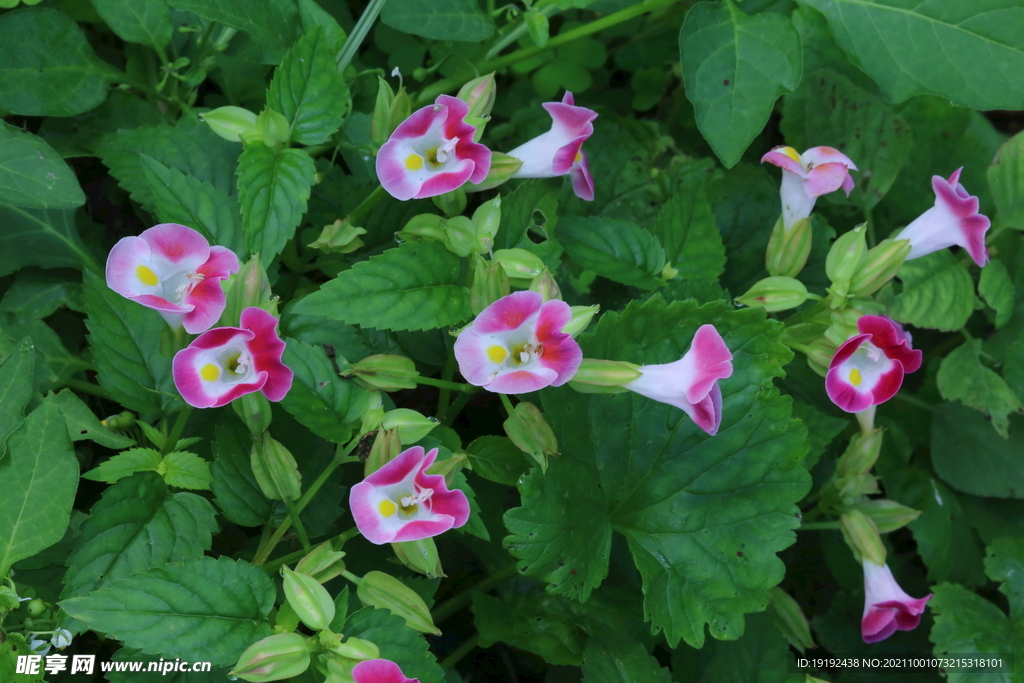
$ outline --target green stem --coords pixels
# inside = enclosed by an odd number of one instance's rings
[[[499,396],[510,418],[514,414],[514,407],[506,394],[500,392]]]
[[[74,379],[70,379],[65,382],[66,386],[74,390],[96,396],[113,402],[114,400],[106,390],[99,386],[83,380]]]
[[[305,549],[301,549],[277,558],[264,564],[265,571],[272,574],[282,566],[303,558],[309,552]],[[336,542],[338,546],[342,546],[346,542],[359,533],[358,528],[354,527],[335,537],[331,542]]]
[[[827,297],[823,300],[818,302],[811,306],[788,317],[783,320],[784,325],[788,327],[807,320],[814,317],[823,312],[828,310],[828,304],[830,297]]]
[[[444,415],[437,415],[444,426],[450,426],[466,405],[478,391],[461,393],[456,400],[446,411]]]
[[[343,72],[353,58],[385,4],[388,0],[371,0],[348,37],[336,58],[337,70]]]
[[[464,657],[474,650],[478,645],[478,636],[474,635],[473,637],[463,643],[453,652],[440,662],[441,669],[453,669],[456,664]]]
[[[351,212],[347,217],[351,225],[357,225],[360,220],[385,196],[386,192],[382,186],[378,187]]]
[[[472,385],[419,376],[416,380],[418,384],[437,387],[451,391],[472,392],[476,389]]]
[[[442,79],[421,90],[416,100],[415,106],[420,107],[432,102],[437,96],[455,89],[474,77],[476,73],[486,73],[515,64],[572,41],[611,27],[635,17],[672,4],[678,0],[644,0],[637,4],[588,23],[549,39],[544,47],[536,47],[524,48],[506,55],[487,60],[474,69],[468,69],[448,78]]]
[[[173,450],[181,436],[193,409],[192,406],[186,405],[179,412],[170,433],[165,441],[161,454],[165,455]]]
[[[935,406],[915,397],[915,396],[902,392],[898,392],[894,397],[903,402],[929,412],[934,412]]]
[[[824,530],[839,530],[841,527],[840,522],[818,522],[816,523],[804,523],[797,529],[801,531]]]
[[[522,36],[528,32],[528,27],[525,20],[525,14],[523,14],[519,22],[507,33],[502,36],[490,49],[485,56],[485,60],[491,60],[498,56],[503,49],[515,42]],[[548,17],[552,16],[560,10],[556,5],[548,5],[537,9],[535,5],[535,10]]]
[[[293,501],[286,499],[284,501],[297,534],[304,551],[308,552],[311,548],[308,535],[300,518],[300,514],[297,510]]]
[[[448,382],[453,379],[456,362],[451,347],[448,347],[446,360],[442,375],[442,380]],[[449,404],[451,393],[450,389],[442,387],[439,395],[437,412],[436,413],[439,418],[443,416]]]
[[[363,579],[353,574],[347,570],[344,570],[341,574],[344,578],[357,585],[357,586],[362,583]]]
[[[439,623],[456,612],[471,599],[474,592],[485,592],[511,578],[517,575],[518,571],[515,562],[501,569],[452,597],[434,608],[431,612],[431,616],[435,624]]]

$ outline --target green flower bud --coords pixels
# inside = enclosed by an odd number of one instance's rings
[[[798,307],[808,299],[808,293],[804,284],[799,280],[789,277],[776,276],[763,279],[758,282],[747,292],[743,296],[734,298],[737,302],[749,307],[762,307],[769,312],[782,311]]]
[[[135,414],[129,411],[123,411],[123,412],[105,419],[101,420],[101,424],[111,431],[121,431],[129,429],[135,424],[136,418]]]
[[[861,312],[852,308],[845,308],[840,311],[832,311],[830,314],[830,326],[824,331],[824,337],[830,342],[838,347],[852,336],[859,334],[857,327],[857,322],[862,316]]]
[[[302,673],[310,666],[310,654],[306,638],[296,633],[284,633],[267,637],[255,643],[245,650],[229,675],[254,683],[289,679]]]
[[[295,572],[312,577],[317,581],[322,584],[342,574],[345,570],[345,564],[343,560],[346,552],[335,550],[330,541],[326,541],[314,548],[298,562],[295,568]]]
[[[498,152],[492,152],[491,163],[488,174],[484,180],[478,184],[467,183],[463,187],[468,192],[478,192],[492,189],[505,183],[520,169],[523,163],[520,159]]]
[[[384,415],[382,396],[380,391],[371,391],[367,404],[361,416],[361,425],[360,434],[366,434],[379,428]]]
[[[381,425],[386,430],[397,430],[399,438],[403,446],[414,444],[429,434],[439,423],[436,418],[432,419],[424,416],[415,410],[401,408],[388,411],[385,415]]]
[[[861,224],[836,239],[829,252],[826,259],[826,274],[840,294],[846,296],[849,282],[859,267],[867,251],[866,238],[866,224]]]
[[[253,473],[264,495],[270,500],[297,500],[301,493],[301,476],[298,470],[296,461],[288,449],[271,437],[268,433],[264,433],[262,439],[254,439],[251,454],[251,465]]]
[[[883,438],[883,431],[880,427],[866,433],[861,431],[852,437],[847,448],[837,461],[835,477],[838,481],[852,476],[857,476],[869,473],[879,456]]]
[[[378,646],[370,641],[357,638],[351,637],[344,641],[330,648],[331,652],[344,658],[361,661],[380,658],[380,652]]]
[[[452,457],[442,460],[437,460],[425,471],[429,474],[434,475],[440,475],[445,477],[446,485],[452,489],[455,474],[461,471],[463,465],[467,459],[467,455],[453,455]]]
[[[865,514],[857,510],[851,510],[841,514],[841,529],[845,540],[859,562],[862,558],[866,558],[880,566],[885,564],[886,556],[886,550],[874,522]]]
[[[467,203],[466,192],[461,188],[456,189],[439,195],[436,195],[431,198],[435,206],[442,211],[447,218],[458,216],[465,210]]]
[[[371,119],[371,130],[370,139],[378,148],[386,142],[393,130],[389,128],[390,113],[395,98],[394,91],[384,78],[378,76],[378,89],[376,97],[374,110]]]
[[[440,242],[445,241],[444,218],[435,214],[419,214],[410,219],[398,236],[408,241],[415,241],[419,239],[428,239]]]
[[[388,138],[396,128],[410,116],[412,112],[411,108],[412,102],[405,88],[401,87],[395,97],[391,107],[388,123]]]
[[[230,285],[227,291],[225,308],[220,319],[220,326],[238,327],[240,323],[240,315],[245,308],[252,307],[257,307],[277,315],[277,300],[272,297],[272,291],[266,271],[261,262],[259,254],[254,254],[230,280]]]
[[[492,247],[492,242],[500,226],[501,210],[501,196],[499,195],[492,200],[481,204],[474,212],[472,220],[474,225],[476,235],[487,248]]]
[[[531,280],[542,272],[546,266],[538,256],[524,249],[518,248],[496,250],[493,255],[494,260],[501,264],[509,278],[513,278]]]
[[[421,540],[395,543],[391,544],[398,560],[407,567],[430,578],[445,577],[438,555],[436,545],[433,538],[427,538]]]
[[[245,144],[253,144],[261,142],[274,149],[281,149],[290,140],[290,123],[283,115],[269,108],[265,108],[256,119],[255,125],[250,129],[239,136]]]
[[[640,377],[639,366],[626,362],[609,360],[584,358],[576,373],[571,379],[571,383],[576,383],[606,387],[621,386]]]
[[[416,387],[416,380],[419,376],[414,363],[411,359],[402,356],[378,354],[366,357],[353,365],[349,371],[363,388],[376,389],[388,391]]]
[[[679,270],[674,268],[671,263],[666,263],[662,270],[660,274],[660,278],[666,281],[670,281],[676,278],[679,274]]]
[[[529,290],[542,294],[543,301],[547,301],[560,298],[560,291],[554,278],[549,270],[546,267],[541,273],[536,276],[530,281]]]
[[[867,515],[875,524],[880,533],[888,533],[899,529],[914,521],[923,512],[908,507],[887,499],[870,499],[858,503],[850,507]]]
[[[456,217],[443,220],[442,225],[444,232],[444,244],[452,253],[465,258],[474,253],[480,254],[485,253],[487,249],[476,236],[472,220],[464,216],[454,216]]]
[[[379,571],[371,571],[363,577],[357,588],[357,595],[364,605],[385,609],[405,619],[407,625],[420,632],[440,635],[441,631],[435,626],[430,615],[430,610],[420,596],[395,577]]]
[[[328,253],[348,254],[365,245],[359,237],[366,234],[366,229],[352,226],[347,219],[337,219],[333,224],[325,226],[316,241],[306,246]]]
[[[474,136],[474,142],[480,142],[486,124],[489,120],[496,96],[495,73],[491,73],[474,79],[468,82],[458,91],[457,98],[469,104],[469,110],[465,118],[466,122],[477,127]]]
[[[470,299],[471,309],[474,315],[479,315],[485,308],[510,292],[509,279],[500,263],[493,261],[486,261],[478,255],[473,255],[473,278],[470,287]]]
[[[256,126],[257,118],[256,114],[243,108],[235,106],[225,106],[203,113],[199,114],[199,118],[205,122],[215,134],[231,142],[240,142],[242,135],[250,131]]]
[[[596,304],[589,306],[571,306],[571,320],[562,328],[562,332],[570,335],[575,338],[585,330],[596,315],[600,310],[600,306]]]
[[[316,579],[311,576],[293,571],[286,566],[282,568],[284,591],[286,598],[291,606],[304,624],[311,629],[319,631],[328,628],[335,615],[335,605],[330,595]]]
[[[877,291],[894,277],[901,267],[910,251],[911,247],[909,240],[896,240],[886,239],[867,252],[859,267],[852,277],[849,289],[851,297],[865,297]]]
[[[796,277],[803,268],[810,254],[812,237],[811,228],[811,222],[809,218],[803,219],[794,224],[789,230],[785,230],[781,215],[771,234],[766,254],[766,267],[771,276]]]
[[[769,590],[769,600],[774,612],[775,622],[792,646],[802,653],[807,649],[815,648],[816,644],[810,630],[809,623],[800,606],[788,593],[777,586]]]
[[[387,430],[382,428],[377,433],[368,456],[364,464],[364,476],[368,476],[379,469],[392,460],[401,452],[401,443],[397,429]]]
[[[542,471],[546,471],[547,457],[558,454],[558,444],[553,431],[537,407],[530,402],[520,402],[515,406],[512,414],[503,423],[504,429],[507,435],[518,448],[534,457],[541,466]]]
[[[806,352],[809,366],[817,373],[824,377],[827,373],[828,368],[834,355],[838,348],[838,345],[834,344],[823,336],[808,345]]]
[[[12,610],[17,609],[20,603],[19,598],[15,590],[11,586],[5,585],[0,585],[0,614]],[[45,610],[45,604],[37,598],[29,601],[28,608],[29,614],[33,616],[40,616]]]

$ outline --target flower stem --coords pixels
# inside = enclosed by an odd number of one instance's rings
[[[357,586],[362,583],[363,579],[353,574],[347,570],[344,570],[341,574],[344,578],[357,585]]]
[[[499,396],[510,418],[514,414],[514,408],[510,400],[506,394],[500,392]]]
[[[444,426],[450,426],[454,420],[460,413],[471,399],[480,389],[476,387],[474,391],[461,393],[454,403],[448,408],[443,415],[439,414],[438,417]]]
[[[472,392],[476,389],[472,385],[419,376],[415,381],[420,384],[437,387],[451,391]]]
[[[353,58],[385,4],[388,0],[371,0],[362,14],[336,57],[336,64],[339,71],[343,72]]]
[[[284,501],[297,534],[304,551],[308,552],[310,549],[310,544],[308,535],[301,521],[299,512],[296,508],[294,501],[286,499]]]
[[[475,592],[485,592],[518,574],[516,563],[512,563],[457,594],[434,608],[431,612],[431,617],[435,624],[442,621],[456,612],[467,602],[471,599]]]
[[[92,395],[114,402],[114,400],[106,390],[99,386],[83,380],[73,379],[69,379],[64,383],[67,387],[80,392]]]
[[[478,635],[475,635],[463,643],[459,647],[440,662],[441,669],[453,669],[456,664],[464,657],[474,650],[478,645]]]
[[[815,523],[806,523],[801,525],[797,530],[802,531],[825,530],[839,530],[841,527],[839,522],[817,522]]]
[[[193,409],[191,405],[185,405],[179,412],[172,428],[164,443],[164,445],[161,451],[161,455],[165,455],[173,450],[181,436]]]
[[[935,406],[904,392],[899,392],[893,397],[903,402],[929,412],[934,412]]]
[[[382,186],[379,186],[358,205],[354,210],[350,212],[347,218],[352,225],[357,225],[360,220],[385,196],[386,192]]]
[[[785,318],[783,321],[784,325],[788,327],[812,318],[828,309],[830,297],[826,298],[805,309]]]

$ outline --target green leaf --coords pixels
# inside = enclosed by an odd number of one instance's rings
[[[1024,47],[1018,34],[1010,28],[1024,23],[1024,10],[1016,0],[991,0],[983,4],[944,0],[924,4],[910,0],[800,0],[825,14],[836,40],[853,62],[878,84],[891,102],[901,102],[917,94],[929,93],[944,97],[959,105],[983,110],[1024,108],[1024,87],[1015,76],[1024,69]],[[948,45],[957,45],[956,51],[948,51]]]
[[[109,683],[208,683],[212,680],[227,679],[228,671],[233,667],[227,666],[219,668],[214,668],[210,671],[191,671],[189,667],[182,667],[187,670],[165,673],[161,671],[163,660],[157,655],[146,654],[137,649],[122,646],[109,659],[114,662],[135,663],[142,663],[142,670],[135,672],[131,671],[132,664],[128,664],[125,671],[112,670],[106,674]],[[154,668],[148,669],[151,663]]]
[[[216,665],[234,664],[247,646],[273,633],[266,618],[274,603],[276,592],[272,581],[261,568],[225,557],[217,559],[203,557],[164,567],[152,568],[112,582],[106,587],[84,596],[64,600],[59,604],[70,615],[85,622],[91,628],[105,633],[147,653],[196,661],[208,661]]]
[[[0,461],[0,479],[4,484],[4,495],[0,497],[0,575],[5,576],[13,563],[31,556],[61,540],[68,525],[78,483],[79,467],[59,409],[53,400],[47,398],[29,415],[8,440],[8,455]]]
[[[295,374],[292,388],[281,402],[281,406],[317,435],[335,443],[345,443],[350,439],[366,406],[369,394],[352,381],[340,377],[332,361],[321,346],[315,346],[293,339],[287,339],[285,351],[282,360]]]
[[[713,641],[700,651],[701,683],[778,683],[785,682],[789,655],[789,644],[774,622],[773,617],[768,611],[749,615],[749,623],[740,639],[727,641]]]
[[[89,272],[85,278],[85,297],[87,314],[88,340],[94,359],[98,382],[119,402],[126,407],[141,413],[155,413],[178,402],[177,393],[171,375],[171,358],[160,355],[160,337],[164,322],[158,313],[125,298],[109,289],[101,278]]]
[[[793,405],[793,416],[801,420],[807,426],[810,445],[810,450],[804,461],[804,465],[808,470],[812,470],[835,437],[849,425],[848,420],[828,415],[797,399]]]
[[[63,414],[67,427],[68,434],[72,441],[90,440],[105,447],[115,449],[127,448],[134,445],[134,441],[125,435],[113,432],[105,427],[86,404],[70,390],[66,389],[59,392],[53,399]]]
[[[211,467],[212,479],[211,487],[217,504],[227,519],[241,526],[258,526],[267,521],[272,506],[261,491],[250,464],[250,440],[246,431],[236,422],[222,422],[216,425],[216,437],[212,444],[214,461]]]
[[[988,182],[997,208],[997,223],[1024,230],[1024,133],[1019,133],[1002,145],[987,171]]]
[[[19,317],[6,313],[0,313],[0,347],[4,347],[1,355],[6,358],[15,348],[13,340],[31,337],[36,357],[33,381],[33,390],[41,394],[65,384],[70,377],[83,368],[82,361],[68,352],[57,333],[43,321],[23,317]]]
[[[295,39],[298,25],[297,9],[293,0],[266,0],[260,4],[259,12],[253,12],[250,0],[168,0],[168,4],[174,8],[193,12],[201,17],[248,33],[262,49],[262,64],[276,64],[280,62],[285,52]]]
[[[963,404],[978,410],[991,419],[993,427],[1003,438],[1007,438],[1009,424],[1008,415],[1012,412],[1024,413],[1024,406],[999,374],[981,364],[982,348],[982,339],[972,339],[949,353],[941,362],[937,376],[938,389],[943,398],[950,401],[959,399]]]
[[[338,70],[324,30],[318,27],[302,37],[288,53],[275,72],[267,96],[268,106],[284,115],[290,124],[291,140],[306,145],[318,144],[325,141],[340,128],[350,104],[350,97],[346,79]]]
[[[19,342],[13,351],[0,365],[0,457],[4,455],[8,437],[17,430],[24,420],[24,411],[31,399],[32,393],[35,358],[31,338],[26,337]]]
[[[397,663],[406,677],[419,679],[421,683],[443,683],[444,675],[435,658],[428,650],[426,641],[419,633],[407,626],[403,618],[392,614],[389,610],[369,607],[358,610],[349,615],[342,630],[347,637],[354,637],[371,641],[378,646],[381,658],[390,660]]]
[[[486,479],[502,484],[514,486],[522,475],[530,468],[530,464],[523,452],[506,437],[492,436],[483,436],[473,441],[466,449],[473,472]]]
[[[316,170],[313,161],[305,151],[298,149],[273,150],[260,142],[246,148],[239,159],[238,170],[238,191],[246,242],[251,253],[259,252],[263,261],[268,263],[277,255],[292,236],[306,211],[311,188],[314,183]]]
[[[87,267],[100,271],[99,264],[82,241],[75,226],[73,210],[47,210],[16,207],[0,202],[0,224],[5,228],[0,233],[0,277],[25,266],[39,266],[47,268],[71,268],[80,269]]]
[[[707,190],[728,257],[725,273],[721,277],[722,285],[734,292],[745,292],[757,281],[768,275],[765,269],[765,253],[772,228],[781,213],[778,178],[774,177],[764,168],[747,164],[740,164],[719,177],[708,182]]]
[[[166,455],[161,462],[161,473],[166,483],[171,486],[193,490],[210,490],[212,479],[209,465],[204,459],[197,455],[186,451],[176,451]]]
[[[557,233],[559,240],[573,260],[580,265],[614,281],[648,290],[653,290],[663,286],[665,282],[657,278],[665,264],[666,254],[657,238],[632,223],[596,216],[587,217],[569,216],[561,219],[558,224]]]
[[[117,454],[81,476],[85,479],[112,484],[137,472],[155,472],[160,464],[162,457],[157,450],[150,448],[134,448]]]
[[[743,632],[743,614],[765,609],[769,589],[781,580],[785,569],[775,554],[793,543],[797,503],[809,488],[808,474],[799,464],[807,450],[806,430],[800,421],[790,419],[791,401],[770,384],[792,356],[779,341],[780,326],[753,309],[734,310],[724,301],[699,307],[691,300],[667,304],[656,295],[643,304],[631,303],[622,314],[605,313],[595,332],[581,337],[584,355],[645,364],[664,363],[682,358],[700,324],[713,323],[733,353],[734,375],[719,383],[723,397],[721,431],[711,438],[678,409],[629,393],[612,395],[580,394],[561,388],[546,392],[543,407],[563,452],[542,478],[535,469],[520,486],[523,505],[504,514],[511,535],[504,541],[526,574],[549,581],[548,591],[584,600],[607,572],[608,560],[600,555],[614,529],[625,536],[643,580],[645,616],[674,646],[681,638],[698,648],[703,643],[705,623],[715,638],[735,639]],[[592,550],[585,556],[575,534],[587,536]],[[573,520],[579,527],[551,524],[551,520]]]
[[[406,243],[357,264],[327,283],[318,291],[301,300],[291,311],[295,314],[314,314],[366,327],[395,330],[422,330],[450,327],[471,317],[468,289],[460,284],[460,263],[458,258],[437,242],[420,241],[415,243]]]
[[[103,19],[117,35],[125,41],[146,45],[159,51],[170,42],[173,31],[170,13],[166,0],[92,0],[92,4]]]
[[[726,259],[725,250],[719,230],[706,195],[704,177],[697,176],[689,179],[662,207],[654,224],[653,233],[664,247],[667,262],[679,271],[678,277],[689,280],[702,280],[715,281],[724,271]]]
[[[802,76],[802,63],[800,38],[788,17],[779,13],[769,12],[748,16],[729,2],[723,3],[699,2],[688,11],[680,32],[679,41],[686,96],[694,106],[698,127],[724,165],[729,169],[738,162],[742,154],[764,127],[779,96],[796,88]]]
[[[947,250],[943,250],[904,263],[897,276],[903,282],[903,289],[887,307],[887,314],[898,322],[945,331],[954,331],[964,326],[974,309],[974,284],[967,267]]]
[[[646,683],[671,683],[672,677],[668,670],[661,667],[657,660],[649,654],[641,644],[624,640],[620,636],[608,635],[587,641],[582,668],[583,683],[632,683],[642,681]]]
[[[8,204],[39,209],[69,209],[85,204],[85,197],[73,172],[58,154],[42,139],[0,121],[0,194]]]
[[[84,311],[81,282],[69,281],[66,277],[47,271],[40,271],[33,269],[26,269],[18,273],[15,280],[0,301],[0,313],[8,313],[40,319],[47,317],[63,306],[78,311]]]
[[[982,269],[978,290],[988,305],[996,311],[995,324],[997,329],[1006,325],[1013,313],[1015,298],[1015,289],[1006,267],[1000,260],[993,259]],[[1021,191],[1024,192],[1024,184]]]
[[[18,658],[30,650],[29,643],[21,633],[7,633],[4,643],[0,644],[0,679],[14,683],[44,683],[45,668],[41,666],[36,674],[17,673]]]
[[[97,57],[78,25],[65,13],[49,7],[27,7],[0,15],[0,107],[10,113],[26,116],[72,116],[95,108],[106,98],[108,85],[121,76],[120,72]]]
[[[947,484],[960,491],[980,496],[1003,498],[1024,498],[1024,462],[1019,455],[1024,452],[1024,417],[1016,416],[1011,417],[1010,437],[1006,440],[995,433],[990,423],[979,412],[958,403],[944,403],[937,407],[931,421],[931,459],[936,472]],[[968,459],[963,454],[971,454]]]
[[[308,33],[318,26],[324,29],[328,47],[332,56],[337,56],[344,45],[347,37],[345,31],[334,17],[317,4],[317,0],[298,0],[298,9],[302,27],[304,33]]]
[[[482,11],[474,0],[390,0],[381,13],[381,21],[386,25],[405,33],[437,40],[476,42],[484,41],[492,35],[496,26],[492,18]]]

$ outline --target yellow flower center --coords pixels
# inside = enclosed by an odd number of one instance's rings
[[[849,375],[849,379],[852,384],[856,387],[860,386],[862,382],[862,376],[860,371],[856,367],[850,371]]]
[[[381,501],[378,507],[378,510],[382,516],[389,517],[393,515],[397,510],[397,506],[390,500],[384,499],[386,500]]]
[[[200,369],[200,374],[203,380],[208,381],[216,381],[220,375],[220,370],[216,365],[208,363]]]
[[[419,170],[423,167],[424,159],[419,155],[414,153],[409,155],[405,161],[405,166],[408,170],[413,171]]]
[[[574,161],[575,162],[577,163],[582,161],[582,153],[580,150],[576,155]]]
[[[154,286],[158,284],[159,280],[155,273],[151,269],[144,265],[140,265],[136,267],[136,276],[142,283],[148,286]]]
[[[793,160],[799,163],[800,159],[799,153],[793,148],[788,146],[778,150],[780,151]]]
[[[488,357],[492,362],[499,363],[503,362],[508,356],[508,351],[503,346],[497,345],[487,348],[487,353]]]

